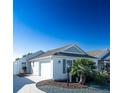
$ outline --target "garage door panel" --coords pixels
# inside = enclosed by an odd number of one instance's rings
[[[51,79],[51,73],[52,71],[50,62],[41,62],[41,77],[44,79]]]
[[[39,73],[39,63],[37,62],[36,62],[32,63],[32,65],[33,75],[37,75],[38,77]]]

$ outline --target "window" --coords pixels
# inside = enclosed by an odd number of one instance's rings
[[[67,60],[67,65],[70,67],[72,67],[72,60]]]
[[[63,72],[65,75],[66,71],[66,61],[67,60],[63,59]]]
[[[69,60],[63,59],[63,73],[65,74],[67,71],[67,66],[69,65],[71,68],[73,66],[72,61],[74,60]]]

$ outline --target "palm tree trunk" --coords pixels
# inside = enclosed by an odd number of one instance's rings
[[[84,84],[86,80],[86,76],[84,75],[83,77],[82,84]]]
[[[82,84],[84,84],[86,79],[86,76],[82,74],[80,74],[80,79],[79,83]]]
[[[79,83],[82,84],[83,78],[81,73],[80,75],[80,79]]]

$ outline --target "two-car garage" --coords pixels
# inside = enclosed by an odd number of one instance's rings
[[[50,61],[43,61],[41,62],[33,62],[31,63],[32,69],[32,74],[37,76],[41,76],[43,80],[44,79],[51,79],[52,77],[52,65]]]

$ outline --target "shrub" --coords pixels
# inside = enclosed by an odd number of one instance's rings
[[[95,80],[96,72],[95,71],[90,74],[86,76],[86,83],[91,83],[92,81],[92,84]]]
[[[105,72],[97,72],[95,78],[96,83],[101,84],[101,85],[106,84],[109,78],[109,74],[108,73],[104,71]]]

